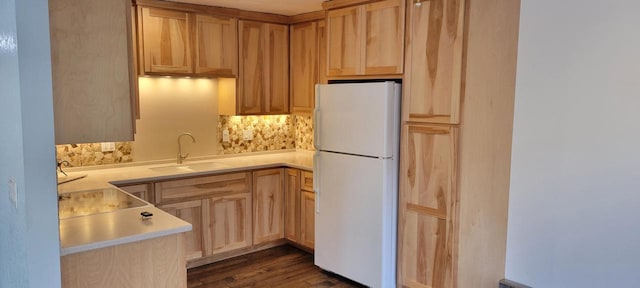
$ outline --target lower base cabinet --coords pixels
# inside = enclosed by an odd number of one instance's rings
[[[314,249],[315,229],[315,195],[312,191],[313,173],[296,169],[286,169],[285,202],[285,236],[291,242],[312,250]]]
[[[210,223],[205,223],[204,227],[209,227],[205,239],[212,241],[204,246],[210,249],[206,254],[211,255],[247,247],[252,246],[251,227],[252,227],[251,216],[252,198],[250,193],[244,193],[242,194],[232,195],[212,198],[208,200],[207,206],[208,216],[204,218]]]
[[[125,287],[148,288],[165,287],[186,288],[187,284],[184,237],[184,233],[170,235],[82,252],[61,256],[62,287],[69,288],[83,288],[87,287],[98,288]]]

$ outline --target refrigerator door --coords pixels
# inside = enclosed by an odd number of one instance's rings
[[[359,83],[316,85],[316,107],[314,111],[315,122],[315,139],[316,150],[330,151],[351,154],[387,158],[394,157],[395,148],[394,143],[398,140],[399,121],[400,84],[392,82],[379,82],[375,83]]]
[[[340,275],[371,287],[395,287],[395,248],[397,188],[397,162],[392,159],[381,159],[326,152],[316,153],[317,169],[314,174],[316,197],[315,240],[315,264],[323,269]]]

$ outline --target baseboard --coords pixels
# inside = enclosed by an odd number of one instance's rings
[[[499,283],[499,288],[531,288],[533,287],[529,286],[522,284],[506,279],[502,279]]]

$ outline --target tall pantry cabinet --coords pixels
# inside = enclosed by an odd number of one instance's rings
[[[418,0],[407,3],[406,18],[405,65],[403,97],[398,230],[398,287],[496,287],[500,279],[504,277],[509,180],[519,13],[520,1],[516,0]]]

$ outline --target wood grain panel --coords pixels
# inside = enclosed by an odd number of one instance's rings
[[[188,260],[196,259],[205,255],[204,239],[203,228],[207,229],[203,222],[203,217],[207,212],[207,208],[203,206],[203,200],[194,200],[192,201],[156,206],[162,210],[179,218],[191,224],[192,224],[192,230],[188,232],[185,232],[186,258]]]
[[[268,37],[267,39],[268,63],[266,73],[267,77],[266,85],[267,89],[265,105],[265,114],[284,114],[289,113],[289,28],[287,25],[273,24],[265,24]]]
[[[285,222],[285,238],[292,241],[297,242],[299,241],[300,229],[299,231],[300,223],[300,170],[294,169],[285,169],[285,206],[285,214],[284,218]]]
[[[139,184],[122,186],[117,187],[141,199],[150,203],[154,203],[154,199],[153,186],[151,183],[147,183],[143,184]]]
[[[315,193],[306,191],[302,191],[300,201],[300,244],[310,249],[314,249],[315,237]]]
[[[218,196],[236,194],[249,192],[251,177],[249,173],[235,173],[183,179],[159,182],[155,183],[155,191],[157,203],[164,203],[180,201],[210,196]]]
[[[402,133],[400,176],[399,222],[399,242],[398,284],[410,287],[455,287],[456,280],[457,226],[459,198],[456,190],[457,148],[457,129],[449,126],[432,126],[404,125]]]
[[[313,172],[306,171],[302,171],[301,186],[302,188],[300,189],[311,192],[313,191]]]
[[[513,119],[520,8],[520,1],[488,0],[481,3],[474,1],[468,1],[468,15],[466,49],[466,70],[462,122],[460,130],[460,154],[459,183],[461,203],[460,210],[459,276],[458,287],[494,287],[499,280],[504,278],[507,240],[507,225],[509,196]]]
[[[133,117],[132,102],[136,96],[132,93],[138,80],[130,66],[133,55],[130,47],[132,39],[130,1],[122,0],[105,1],[91,0],[78,2],[70,0],[51,0],[49,4],[49,18],[51,38],[51,55],[55,137],[56,144],[133,141]]]
[[[361,57],[362,53],[361,48],[362,34],[363,32],[361,23],[363,6],[358,6],[332,10],[327,13],[327,57],[328,65],[327,76],[337,76],[362,74],[361,68],[362,64]]]
[[[209,234],[205,238],[208,242],[206,246],[207,255],[217,254],[251,246],[252,242],[251,232],[252,228],[252,211],[251,207],[252,199],[250,192],[241,194],[213,198],[203,201],[209,201],[209,229],[207,229]]]
[[[404,30],[405,0],[388,0],[379,2],[372,3],[365,6],[365,42],[363,62],[364,68],[365,75],[388,74],[402,74],[403,70],[404,54]]]
[[[405,93],[403,111],[405,121],[459,124],[462,77],[463,43],[465,0],[436,0],[423,2],[421,6],[407,5],[407,28],[406,53]]]
[[[261,114],[263,110],[267,87],[265,87],[266,82],[265,77],[266,63],[265,43],[266,39],[264,24],[259,22],[239,20],[238,22],[239,44],[240,51],[239,60],[238,99],[238,114]]]
[[[118,287],[127,288],[145,288],[168,287],[182,288],[187,287],[187,275],[185,257],[184,235],[182,233],[161,237],[67,255],[61,257],[62,286],[66,288],[83,288],[87,287],[104,288]]]
[[[315,84],[319,82],[319,76],[318,33],[318,22],[307,22],[292,25],[290,30],[291,42],[290,56],[291,60],[291,69],[290,73],[291,85],[291,113],[311,114],[314,107]]]
[[[258,244],[279,239],[284,238],[284,211],[283,207],[284,201],[284,169],[267,169],[253,172],[253,188],[254,234],[254,244]]]
[[[193,73],[193,65],[191,37],[191,21],[192,14],[180,11],[162,9],[156,8],[142,7],[140,21],[142,21],[142,29],[144,68],[144,73]]]
[[[195,14],[196,24],[196,33],[195,37],[196,43],[196,60],[195,73],[217,76],[226,76],[228,77],[237,75],[238,58],[237,21],[235,18],[227,17],[216,17],[199,14]]]
[[[318,60],[319,64],[318,65],[319,82],[317,83],[323,84],[328,84],[327,75],[328,64],[327,57],[327,32],[326,19],[318,21],[317,29]],[[315,86],[314,91],[313,103],[315,104]]]

